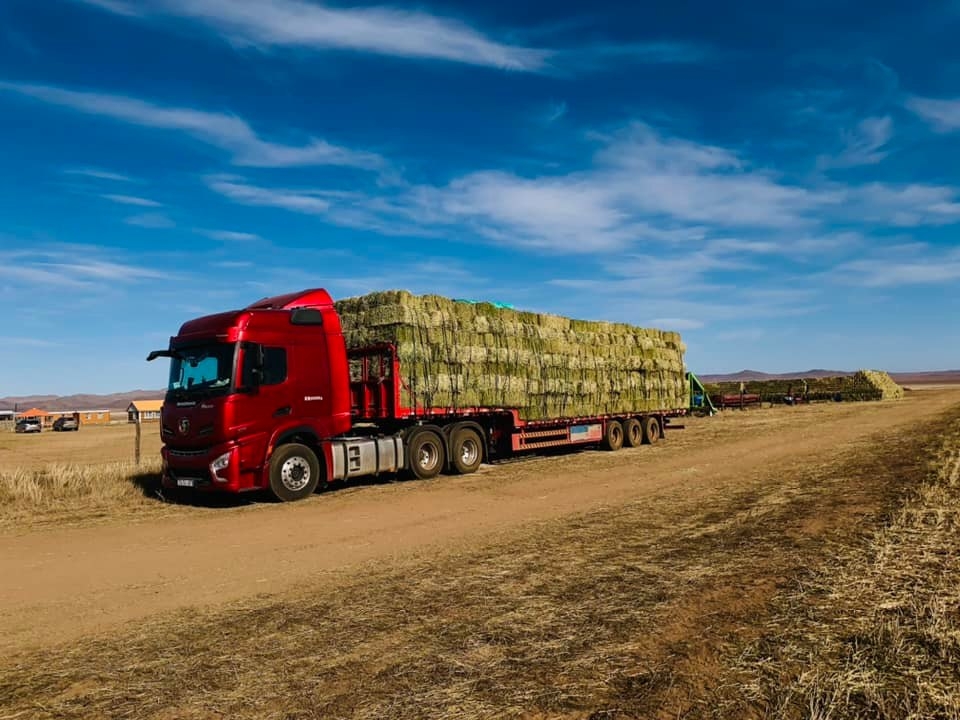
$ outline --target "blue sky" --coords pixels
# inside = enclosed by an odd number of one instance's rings
[[[418,3],[414,5],[331,5],[294,0],[6,0],[0,7],[0,289],[7,308],[0,321],[0,395],[116,391],[165,385],[165,367],[142,361],[189,317],[245,305],[261,297],[308,287],[327,287],[337,298],[387,287],[506,302],[528,309],[678,329],[688,343],[688,366],[697,371],[883,368],[898,371],[960,367],[960,43],[960,4],[939,2],[667,3]]]

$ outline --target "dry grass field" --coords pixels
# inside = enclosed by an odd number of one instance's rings
[[[23,578],[0,592],[0,631],[13,642],[0,657],[0,718],[587,718],[960,718],[960,391],[914,393],[902,403],[830,405],[730,413],[696,422],[661,445],[613,454],[587,453],[502,465],[465,478],[368,486],[319,495],[305,503],[205,510],[176,506],[153,522],[123,528],[132,514],[118,498],[110,523],[59,531],[45,524],[0,540],[0,574]],[[70,567],[90,556],[107,569],[85,566],[73,576],[50,556],[57,545],[70,546]],[[177,604],[155,605],[154,593],[181,594]],[[144,616],[113,611],[113,605],[146,609]],[[176,538],[177,548],[165,553],[158,538]],[[16,635],[28,617],[39,627]],[[86,627],[83,618],[100,612],[99,623]],[[212,598],[198,590],[212,586],[222,595]],[[226,580],[247,577],[239,591]],[[26,572],[40,563],[46,576]],[[70,577],[68,587],[50,577]]]
[[[33,470],[52,464],[71,464],[82,465],[130,462],[134,459],[135,426],[126,422],[104,426],[85,426],[76,432],[59,432],[47,431],[37,434],[17,434],[11,431],[0,432],[0,472],[16,469]],[[142,425],[142,451],[144,457],[158,456],[160,445],[159,426],[155,423]]]
[[[141,466],[134,465],[135,427],[127,423],[107,426],[87,426],[76,432],[45,432],[38,434],[17,434],[11,431],[0,432],[0,527],[20,527],[50,522],[72,522],[108,518],[119,512],[162,512],[164,507],[149,498],[160,468],[159,458],[160,442],[158,425],[143,425],[141,437]]]

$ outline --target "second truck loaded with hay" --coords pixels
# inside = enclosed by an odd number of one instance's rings
[[[408,470],[421,479],[447,471],[470,474],[484,461],[541,449],[594,444],[611,450],[658,441],[673,418],[687,413],[690,388],[683,363],[684,346],[676,333],[605,322],[590,322],[394,290],[334,302],[326,291],[317,289],[264,299],[246,308],[187,321],[165,350],[153,352],[148,359],[170,357],[170,380],[161,416],[165,486],[239,491],[267,488],[280,500],[297,500],[312,494],[320,482]]]

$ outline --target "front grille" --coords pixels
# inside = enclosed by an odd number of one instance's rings
[[[188,458],[199,457],[204,455],[208,452],[206,449],[192,450],[184,450],[168,448],[168,454],[173,457]]]

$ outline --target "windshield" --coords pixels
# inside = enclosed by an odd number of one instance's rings
[[[229,343],[212,343],[208,344],[177,348],[171,362],[168,392],[176,394],[205,394],[226,393],[231,386],[234,366],[235,344]]]

